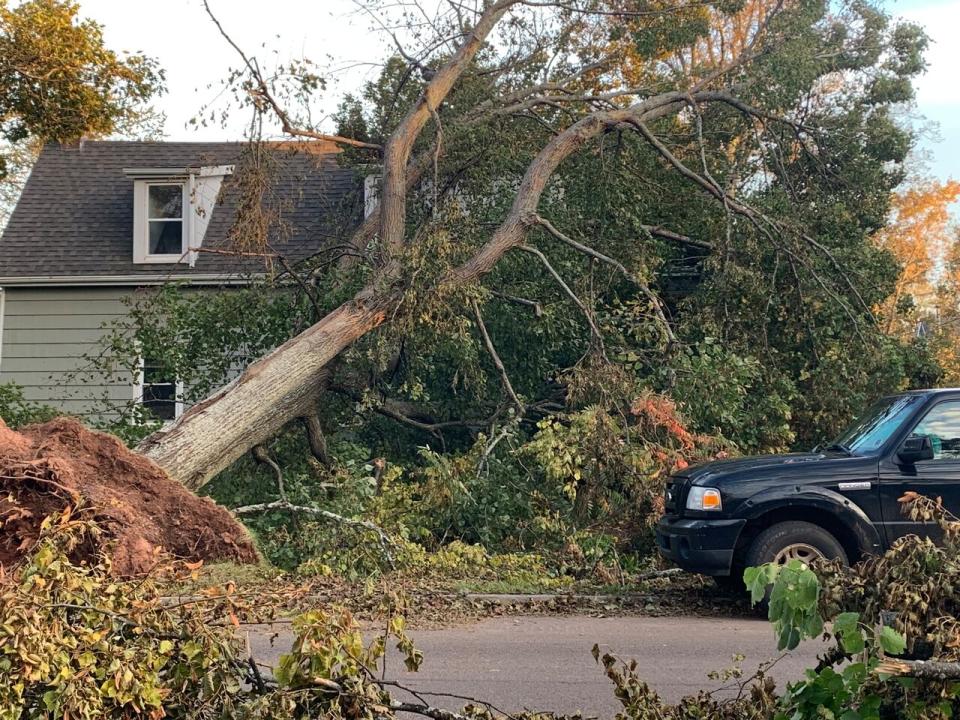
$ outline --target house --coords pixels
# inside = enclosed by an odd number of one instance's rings
[[[265,201],[278,221],[270,243],[271,250],[295,264],[335,241],[362,213],[364,184],[354,172],[338,164],[335,149],[326,143],[275,144],[88,141],[75,146],[47,145],[42,151],[0,241],[0,382],[21,385],[26,398],[81,416],[93,415],[95,399],[142,402],[163,419],[172,419],[182,411],[176,378],[160,376],[149,358],[142,358],[140,376],[100,377],[78,384],[75,378],[84,365],[84,356],[96,350],[108,324],[128,311],[121,299],[140,288],[179,281],[200,292],[216,287],[247,283],[265,271],[264,260],[231,252],[231,232],[236,228],[237,206],[246,191],[243,179],[257,173],[268,181]]]

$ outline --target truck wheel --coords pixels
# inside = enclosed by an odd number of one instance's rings
[[[772,562],[784,564],[795,558],[807,564],[817,559],[839,559],[844,564],[848,564],[848,558],[843,548],[834,536],[822,528],[814,524],[801,521],[789,521],[776,524],[764,530],[755,538],[746,555],[746,565],[750,567]]]

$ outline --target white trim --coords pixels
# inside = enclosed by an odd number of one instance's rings
[[[189,231],[192,224],[189,220],[191,201],[187,178],[158,178],[150,180],[134,180],[134,226],[133,263],[138,264],[165,264],[186,263],[191,236]],[[154,186],[179,186],[181,190],[181,249],[179,253],[152,254],[149,250],[149,231],[151,219],[149,217],[149,189]],[[153,222],[176,222],[176,219],[163,220],[159,219]]]
[[[190,170],[186,168],[181,167],[179,168],[124,168],[123,173],[128,176],[136,179],[143,178],[152,178],[183,179],[189,174]]]
[[[124,168],[123,173],[129,177],[136,179],[168,179],[172,180],[183,179],[190,175],[196,175],[203,177],[231,175],[234,171],[236,165],[220,165],[216,166],[199,166],[164,168],[157,167],[139,168]]]
[[[184,235],[184,241],[182,247],[187,254],[186,261],[190,268],[194,268],[195,266],[198,254],[195,250],[190,250],[191,247],[199,247],[199,242],[195,243],[196,234],[195,229],[196,224],[195,222],[197,214],[194,208],[196,197],[196,175],[191,173],[188,178],[185,189],[185,200],[183,209]]]

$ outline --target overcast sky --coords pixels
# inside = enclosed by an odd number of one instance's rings
[[[227,68],[237,65],[237,59],[205,14],[201,0],[167,0],[157,5],[129,0],[80,0],[81,12],[103,24],[109,47],[143,52],[158,59],[166,71],[168,92],[156,104],[167,115],[166,132],[168,139],[185,140],[240,139],[246,118],[234,116],[226,129],[218,126],[198,129],[187,125],[203,105],[216,100]],[[372,30],[371,19],[359,12],[350,0],[208,0],[227,30],[244,49],[263,57],[278,57],[282,60],[306,56],[324,68],[341,69],[325,107],[318,108],[319,118],[334,111],[339,95],[376,74],[377,68],[369,64],[383,55],[384,39]],[[925,146],[932,158],[931,169],[939,178],[960,177],[960,0],[888,0],[889,11],[924,25],[933,42],[927,57],[930,69],[917,83],[919,112],[938,126],[940,141],[926,140]]]

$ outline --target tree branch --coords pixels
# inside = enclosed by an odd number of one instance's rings
[[[487,350],[491,357],[505,391],[517,410],[518,416],[522,416],[525,410],[525,406],[519,399],[515,392],[508,375],[505,367],[493,344],[486,327],[481,314],[480,309],[475,299],[471,299],[471,304],[476,322]]]
[[[896,658],[886,658],[876,667],[875,672],[882,674],[913,677],[923,679],[944,681],[960,679],[960,662],[948,662],[933,660],[904,660]]]
[[[314,457],[327,468],[330,468],[332,464],[323,430],[318,415],[314,413],[312,413],[302,418],[311,452]]]
[[[569,237],[560,231],[552,223],[537,214],[534,219],[552,235],[576,250],[615,268],[640,288],[649,301],[662,326],[669,343],[675,343],[676,339],[659,298],[653,292],[645,282],[629,270],[620,262],[604,254]]]
[[[541,317],[543,313],[543,310],[539,302],[532,300],[495,291],[491,291],[490,295],[508,302],[525,306],[532,308],[536,317]]]
[[[716,250],[713,244],[703,241],[694,239],[659,226],[651,225],[641,225],[642,229],[654,236],[673,241],[678,243],[700,248],[710,251]]]
[[[391,569],[395,569],[395,562],[390,548],[396,548],[395,543],[383,529],[371,522],[367,521],[351,519],[323,509],[307,506],[291,504],[287,499],[272,502],[248,505],[234,508],[232,512],[239,516],[257,514],[274,510],[281,510],[294,513],[300,513],[342,524],[360,528],[373,532],[377,535],[383,553]]]
[[[272,94],[256,62],[243,51],[226,31],[210,7],[207,0],[203,0],[205,11],[217,28],[220,34],[239,55],[257,87],[247,90],[256,101],[264,103],[270,107],[280,121],[284,133],[293,136],[305,137],[353,147],[382,151],[382,146],[337,135],[316,132],[312,130],[295,127],[285,110],[281,107]]]
[[[287,499],[282,471],[279,466],[270,456],[268,451],[264,445],[255,445],[251,451],[254,458],[259,462],[268,465],[274,472],[279,494],[283,502],[287,502]]]
[[[554,268],[545,255],[539,250],[531,246],[523,245],[518,245],[517,249],[536,256],[570,299],[580,308],[586,318],[591,330],[592,335],[598,342],[602,351],[603,345],[602,337],[593,319],[592,314],[585,304],[572,290]]]
[[[499,0],[488,6],[450,60],[439,69],[425,87],[419,99],[391,135],[384,148],[383,175],[380,203],[380,239],[389,257],[397,254],[403,243],[405,234],[407,185],[405,171],[414,144],[425,126],[484,44],[486,38],[508,9],[520,0]]]

